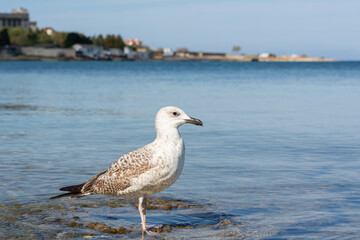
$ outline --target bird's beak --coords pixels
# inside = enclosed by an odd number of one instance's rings
[[[190,117],[189,119],[185,119],[185,123],[190,123],[196,125],[203,126],[203,124],[201,120],[194,118]]]

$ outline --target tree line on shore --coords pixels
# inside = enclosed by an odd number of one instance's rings
[[[0,46],[10,45],[31,46],[42,44],[52,44],[57,47],[64,48],[68,48],[72,47],[76,43],[88,44],[92,44],[106,48],[104,49],[113,48],[118,48],[123,49],[125,45],[121,35],[108,34],[104,37],[103,35],[96,35],[91,38],[80,33],[72,32],[56,32],[52,35],[48,35],[45,31],[37,29],[36,31],[26,30],[21,27],[6,27],[4,28],[0,28]]]

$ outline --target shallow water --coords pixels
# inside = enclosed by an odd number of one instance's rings
[[[172,231],[160,233],[163,238],[234,239],[301,239],[306,238],[329,239],[360,239],[360,62],[312,63],[224,63],[202,62],[0,62],[0,233],[5,238],[81,238],[85,236],[95,239],[138,239],[140,235],[140,218],[134,205],[135,201],[103,196],[92,196],[80,199],[47,200],[58,193],[59,187],[83,182],[107,167],[124,153],[142,146],[154,139],[155,133],[153,125],[155,114],[159,108],[169,105],[178,106],[191,116],[201,119],[205,127],[185,125],[179,129],[186,143],[186,163],[181,177],[172,187],[154,196],[160,199],[182,201],[199,207],[166,210],[158,209],[148,211],[148,223],[156,225],[161,224],[173,226]],[[100,222],[115,228],[122,226],[133,230],[124,235],[105,233],[86,227],[87,222]],[[71,226],[72,220],[81,225]]]

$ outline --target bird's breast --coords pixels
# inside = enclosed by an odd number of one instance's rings
[[[156,166],[157,166],[154,170],[152,180],[146,188],[152,189],[150,195],[163,190],[167,188],[173,184],[179,177],[182,171],[184,164],[185,149],[182,139],[179,142],[172,144],[161,146],[168,149],[158,152],[157,156],[154,156],[154,160],[156,161]]]
[[[157,164],[160,168],[164,170],[164,174],[167,175],[174,175],[180,174],[182,169],[184,165],[184,162],[185,150],[183,141],[181,140],[176,142],[172,144],[168,144],[163,147],[166,149],[164,149],[161,154],[160,152],[157,160]]]

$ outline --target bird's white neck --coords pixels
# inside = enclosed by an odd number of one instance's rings
[[[157,128],[157,138],[156,136],[155,142],[160,142],[165,143],[171,141],[171,142],[178,141],[182,140],[181,136],[178,130],[178,128],[171,127],[167,128]]]

